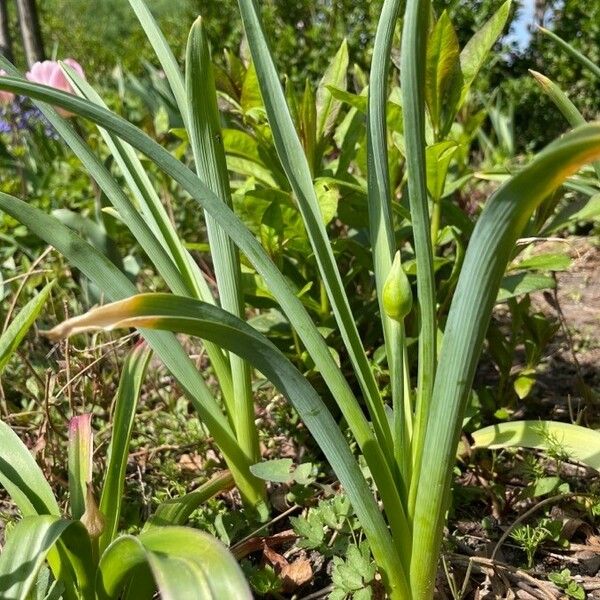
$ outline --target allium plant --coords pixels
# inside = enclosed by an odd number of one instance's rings
[[[392,380],[392,406],[387,408],[358,330],[319,208],[308,161],[294,126],[263,29],[257,1],[240,0],[239,7],[277,153],[297,201],[343,343],[356,377],[366,412],[334,359],[321,334],[283,274],[230,207],[227,178],[208,43],[201,19],[194,24],[189,39],[185,81],[167,44],[142,0],[129,0],[153,45],[179,107],[194,151],[196,173],[137,128],[105,108],[96,93],[71,68],[63,67],[80,98],[22,80],[7,62],[2,63],[11,76],[0,79],[0,88],[69,111],[98,125],[139,203],[133,207],[79,138],[45,105],[42,110],[96,179],[175,293],[134,295],[136,290],[111,262],[67,228],[21,200],[0,194],[0,206],[63,254],[113,300],[124,299],[57,326],[51,334],[57,338],[90,329],[137,327],[176,377],[212,433],[247,503],[260,498],[247,469],[256,456],[249,420],[252,398],[225,400],[227,416],[223,414],[170,331],[197,335],[210,343],[219,376],[234,373],[234,354],[260,370],[294,405],[336,473],[360,521],[390,597],[403,600],[432,598],[461,425],[489,319],[507,263],[514,256],[516,243],[537,206],[582,166],[600,156],[600,125],[583,125],[549,146],[489,198],[470,239],[442,337],[437,316],[433,256],[439,217],[439,197],[428,197],[426,148],[445,137],[478,71],[507,19],[508,3],[486,23],[461,52],[446,13],[433,21],[430,0],[407,0],[404,14],[401,53],[403,126],[410,209],[417,268],[417,294],[411,305],[397,253],[392,193],[389,184],[386,123],[387,83],[393,34],[402,3],[398,0],[385,0],[374,46],[368,103],[368,201],[373,263],[388,365]],[[215,268],[234,285],[239,269],[232,242],[262,276],[308,352],[337,403],[369,469],[368,481],[340,428],[311,384],[267,338],[245,323],[235,286],[228,298],[220,286],[220,306],[202,295],[203,283],[153,199],[154,193],[135,153],[140,151],[205,209]],[[419,320],[418,373],[414,382],[407,371],[404,323],[408,311]],[[485,443],[534,443],[528,424],[521,424],[498,439],[492,431]],[[249,377],[239,364],[240,383]]]

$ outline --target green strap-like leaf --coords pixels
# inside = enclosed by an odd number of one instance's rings
[[[401,53],[401,82],[408,190],[417,268],[418,305],[420,325],[418,359],[418,375],[414,430],[412,445],[412,457],[414,481],[411,485],[409,504],[409,517],[413,514],[416,497],[416,482],[419,476],[423,443],[436,368],[436,342],[437,338],[436,315],[436,300],[433,265],[433,257],[427,192],[425,126],[425,83],[427,42],[430,14],[430,0],[407,0],[403,26]]]
[[[383,291],[396,250],[392,209],[392,196],[388,163],[387,106],[387,84],[389,72],[390,54],[396,23],[401,6],[401,0],[386,0],[382,8],[375,39],[368,95],[367,121],[368,167],[368,196],[369,226],[376,286],[388,365],[390,370],[394,414],[393,431],[394,457],[399,468],[403,487],[407,488],[410,469],[410,442],[408,432],[410,425],[411,414],[404,411],[403,353],[404,349],[402,326],[388,317],[383,306]],[[409,539],[400,542],[409,544]]]
[[[254,0],[240,0],[239,4],[245,31],[260,85],[263,99],[273,135],[273,140],[283,167],[298,201],[298,205],[337,323],[366,401],[377,438],[391,466],[393,459],[391,434],[379,390],[364,350],[327,234],[323,221],[308,162],[295,129],[264,33],[261,20]]]
[[[227,598],[243,600],[251,600],[252,596],[240,567],[224,545],[210,535],[190,528],[176,527],[161,527],[144,532],[137,538],[126,536],[118,539],[109,546],[101,559],[98,573],[96,591],[99,600],[115,599],[140,566],[147,565],[155,582],[157,590],[163,600],[221,600]]]
[[[4,600],[27,600],[35,582],[38,573],[48,555],[60,540],[69,548],[69,555],[79,579],[79,599],[84,600],[93,600],[92,581],[91,545],[84,526],[78,521],[66,520],[54,515],[28,516],[19,522],[10,533],[0,558],[0,597]]]
[[[201,18],[194,23],[189,36],[186,59],[186,81],[189,121],[189,135],[198,174],[215,194],[232,206],[229,177],[222,137],[210,48]],[[236,247],[223,229],[209,214],[205,213],[207,230],[221,307],[240,317],[244,316],[245,309],[241,281],[241,268],[239,254]],[[239,444],[251,462],[256,462],[260,457],[257,428],[255,424],[254,401],[249,367],[235,355],[230,358],[233,385],[233,395],[226,399],[228,412],[233,424]],[[255,482],[255,496],[252,500],[255,506],[262,505],[264,510],[265,499],[264,486],[257,478]]]
[[[118,528],[124,489],[125,474],[129,452],[129,448],[140,391],[148,364],[152,353],[150,348],[144,344],[138,344],[127,357],[122,370],[115,401],[111,440],[108,448],[106,472],[102,489],[99,508],[105,520],[105,528],[99,539],[99,548],[100,554],[114,540]]]
[[[567,134],[549,146],[528,165],[501,187],[487,203],[473,231],[448,317],[440,355],[426,437],[422,464],[427,465],[427,476],[419,480],[414,527],[420,534],[413,538],[413,556],[419,557],[410,570],[414,597],[430,597],[434,580],[454,461],[464,412],[493,306],[507,265],[514,250],[515,243],[536,207],[568,177],[584,165],[600,157],[600,125],[586,125]]]
[[[547,77],[536,71],[529,70],[536,81],[557,107],[573,129],[586,123],[583,116],[567,95],[559,86]],[[600,161],[593,164],[598,179],[600,179]]]
[[[473,36],[467,43],[460,54],[460,61],[463,78],[463,87],[459,103],[458,108],[464,103],[468,92],[491,49],[500,36],[506,24],[510,12],[511,0],[508,0],[502,4],[498,10]]]
[[[474,442],[473,448],[483,448],[496,449],[512,447],[522,447],[539,449],[549,452],[551,456],[564,456],[600,471],[600,432],[584,427],[571,424],[548,421],[517,421],[493,425],[476,431],[472,434]]]
[[[578,51],[570,44],[551,31],[542,27],[538,27],[541,33],[542,33],[557,43],[569,54],[596,76],[600,78],[600,67],[593,62],[588,58]]]
[[[92,329],[134,327],[163,329],[209,339],[244,358],[267,377],[292,403],[321,448],[343,485],[364,529],[376,559],[395,590],[406,591],[406,583],[398,553],[398,547],[393,544],[376,503],[342,433],[316,391],[283,354],[263,335],[246,323],[221,309],[191,299],[165,294],[144,294],[96,309],[84,315],[70,319],[54,328],[49,334],[53,337],[61,337]]]
[[[47,300],[53,285],[53,281],[44,287],[41,292],[28,302],[11,322],[0,338],[0,374],[7,363],[21,342],[39,314]]]
[[[0,483],[24,516],[48,514],[58,516],[60,513],[58,505],[50,487],[43,474],[30,452],[20,439],[8,425],[0,420]]]
[[[209,480],[194,491],[177,498],[170,499],[160,504],[145,526],[144,530],[155,526],[178,525],[185,525],[189,517],[193,511],[215,495],[230,488],[234,485],[233,479],[229,471],[223,471],[214,476]]]

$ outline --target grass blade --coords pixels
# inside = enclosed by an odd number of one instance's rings
[[[129,448],[139,395],[147,367],[152,353],[150,348],[143,344],[138,344],[128,356],[123,367],[115,400],[115,412],[113,420],[111,440],[108,448],[106,473],[103,484],[99,508],[105,519],[105,528],[99,539],[99,554],[115,539],[120,519],[126,469],[129,452]]]
[[[41,292],[28,302],[20,311],[0,337],[0,374],[13,354],[16,350],[41,311],[49,296],[51,290],[53,286],[53,281],[44,287]]]
[[[538,26],[539,31],[555,42],[567,52],[571,56],[596,76],[600,78],[600,67],[578,51],[570,44],[551,31],[542,27]]]
[[[550,98],[560,111],[572,128],[584,125],[586,122],[583,116],[576,107],[558,85],[548,78],[540,73],[530,69],[529,71],[543,90]],[[593,166],[597,176],[600,181],[600,162],[594,162]]]
[[[462,419],[493,306],[507,265],[516,242],[536,207],[572,173],[600,156],[600,124],[583,126],[567,134],[549,146],[526,167],[501,187],[488,201],[475,227],[468,247],[448,318],[440,354],[423,456],[423,464],[427,466],[427,476],[419,480],[414,527],[421,534],[413,539],[413,555],[420,558],[411,565],[411,580],[415,597],[430,597],[435,576],[451,479]]]

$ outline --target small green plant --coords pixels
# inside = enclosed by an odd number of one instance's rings
[[[371,585],[374,581],[376,572],[376,566],[372,558],[368,544],[364,542],[358,545],[351,544],[347,549],[345,559],[337,556],[333,558],[332,580],[334,588],[328,598],[332,600],[370,600],[374,597]]]
[[[534,526],[527,524],[517,526],[511,533],[511,538],[520,545],[526,554],[528,568],[532,567],[534,563],[534,556],[541,544],[547,541],[552,541],[559,543],[561,539],[562,523],[548,518],[543,518]]]
[[[560,571],[553,572],[548,575],[549,580],[563,590],[568,597],[577,600],[585,600],[586,596],[584,588],[572,578],[571,573],[569,569],[564,569]]]

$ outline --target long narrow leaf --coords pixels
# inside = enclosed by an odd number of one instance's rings
[[[49,296],[51,290],[53,286],[53,281],[44,287],[41,292],[28,302],[11,322],[0,338],[0,374],[7,363],[23,339],[41,311]]]
[[[549,146],[526,167],[501,187],[488,202],[473,231],[448,317],[440,355],[423,456],[423,464],[427,466],[427,476],[419,480],[414,527],[420,534],[413,539],[413,555],[420,558],[411,565],[411,580],[414,597],[427,597],[431,595],[445,518],[453,464],[463,416],[492,309],[507,265],[516,242],[536,207],[571,174],[600,156],[600,125],[586,125],[571,132]]]
[[[193,511],[215,495],[232,487],[234,483],[231,474],[227,471],[223,471],[214,476],[196,490],[180,497],[168,500],[160,504],[144,528],[145,530],[150,527],[172,525],[185,525],[189,517]]]
[[[538,27],[541,33],[542,33],[554,41],[581,64],[597,77],[600,77],[600,67],[593,62],[576,49],[570,44],[551,31],[542,27]]]
[[[70,319],[54,328],[48,335],[59,338],[87,330],[135,327],[163,329],[208,338],[252,363],[260,371],[290,400],[321,448],[343,485],[364,529],[374,555],[394,589],[407,592],[407,585],[397,548],[393,543],[375,501],[341,431],[315,390],[284,355],[265,337],[246,323],[221,309],[190,299],[164,294],[145,294],[93,310],[84,315]]]
[[[232,206],[229,177],[222,138],[216,91],[209,44],[201,18],[192,27],[188,42],[186,64],[186,85],[188,102],[189,132],[197,173],[217,196]],[[240,317],[244,317],[244,304],[241,283],[241,267],[237,249],[226,233],[210,215],[205,212],[207,230],[221,307]],[[233,384],[233,397],[229,398],[228,410],[241,447],[251,462],[256,462],[260,458],[257,429],[255,425],[254,403],[249,366],[233,355],[230,359]],[[256,503],[264,500],[264,485],[256,479]]]
[[[391,434],[380,393],[360,339],[323,221],[309,166],[286,103],[285,96],[266,41],[256,3],[252,0],[240,0],[239,4],[245,31],[255,66],[270,125],[273,132],[273,140],[282,165],[298,201],[298,205],[335,317],[367,404],[379,442],[391,465],[392,447]]]
[[[346,379],[335,362],[323,338],[302,303],[296,296],[290,285],[270,259],[262,247],[236,215],[189,170],[167,151],[134,126],[116,115],[80,98],[40,85],[9,77],[0,77],[0,88],[31,96],[84,116],[117,135],[152,159],[161,169],[176,181],[215,218],[263,277],[303,342],[337,401],[363,453],[387,508],[396,518],[392,526],[399,529],[393,534],[399,539],[410,539],[408,525],[388,458],[374,438],[372,431]],[[5,201],[7,197],[0,194],[0,208],[13,215],[16,208],[19,214],[17,218],[45,240],[52,232],[47,231],[46,215],[19,201]],[[182,374],[180,360],[166,362],[166,355],[161,357],[183,386],[194,400],[197,390],[182,383],[182,378],[190,384],[191,373]],[[81,261],[78,252],[68,251],[68,258],[76,265],[81,264],[91,276],[96,276],[87,260]],[[211,423],[217,432],[222,427],[203,410],[201,414],[211,429]],[[225,455],[234,456],[232,447],[225,449],[226,438],[218,441]],[[112,278],[103,273],[102,281],[112,290]],[[203,379],[194,372],[203,393],[206,388]],[[78,238],[74,245],[79,249],[83,241]],[[190,364],[188,357],[183,357],[184,366]]]
[[[391,383],[394,412],[393,443],[396,463],[400,466],[403,486],[407,489],[410,460],[410,445],[407,433],[408,422],[403,410],[403,343],[401,326],[387,316],[383,306],[383,291],[396,250],[391,202],[390,176],[388,165],[387,114],[387,83],[393,37],[402,2],[398,0],[386,0],[382,8],[375,38],[369,88],[367,116],[368,172],[368,203],[370,236],[377,293]]]
[[[91,414],[87,413],[71,418],[69,425],[68,454],[68,469],[71,515],[73,519],[81,519],[86,509],[86,500],[88,492],[88,485],[92,482],[93,437],[91,425]]]
[[[113,422],[111,440],[108,448],[106,472],[102,489],[99,508],[105,519],[105,527],[99,541],[99,548],[100,554],[114,539],[117,532],[121,510],[127,462],[129,454],[129,448],[140,391],[145,374],[152,352],[145,344],[138,344],[128,356],[122,369],[115,401],[115,412]]]
[[[517,421],[493,425],[473,432],[473,448],[482,448],[497,449],[513,447],[535,448],[547,451],[553,456],[558,454],[586,465],[600,472],[600,432],[593,430],[589,428],[571,424],[548,421]]]
[[[430,0],[407,0],[403,26],[401,53],[401,82],[409,200],[417,266],[417,281],[420,328],[418,358],[418,383],[413,440],[413,470],[416,483],[421,466],[421,456],[436,368],[436,303],[432,246],[426,180],[425,125],[425,72],[427,35],[430,15]],[[413,515],[416,496],[416,484],[411,484],[409,507],[409,515]]]

